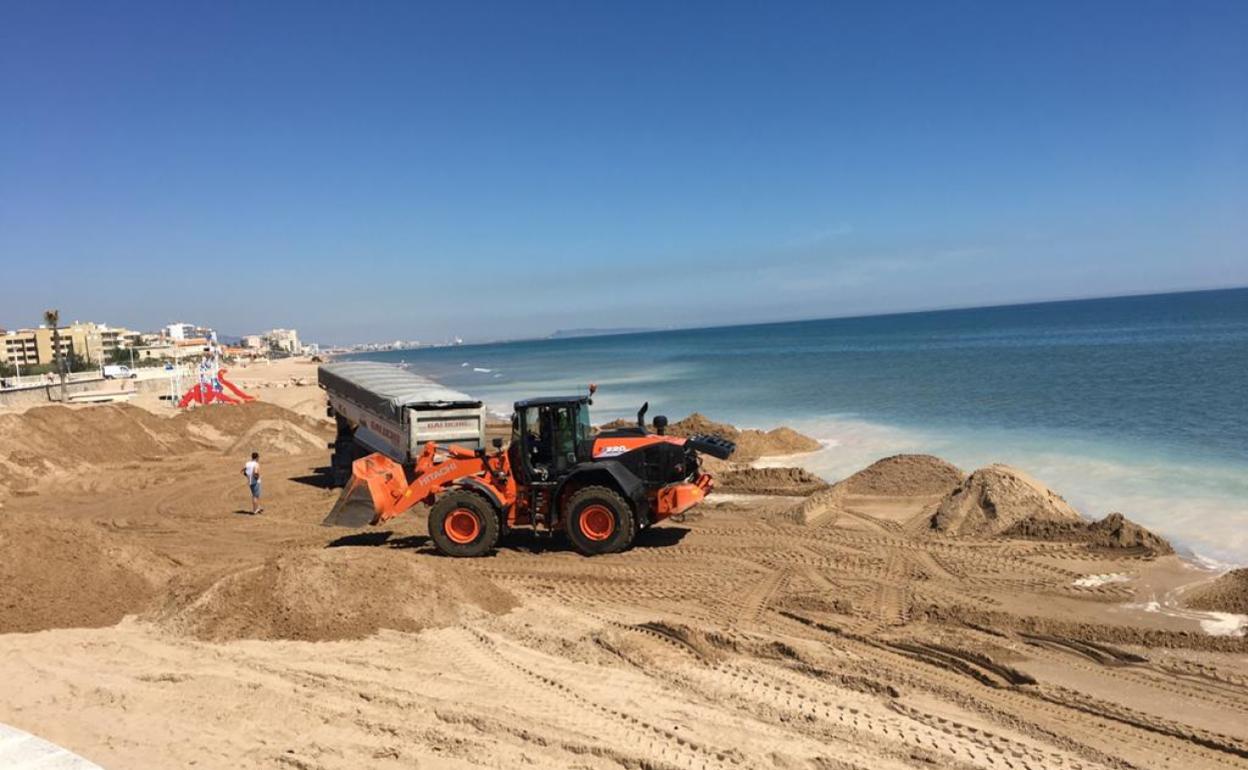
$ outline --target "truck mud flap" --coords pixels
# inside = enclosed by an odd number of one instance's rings
[[[348,482],[328,515],[322,522],[322,526],[361,528],[369,526],[377,516],[372,496],[368,484],[353,476]]]

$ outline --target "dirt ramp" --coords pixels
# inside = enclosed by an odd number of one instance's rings
[[[1027,519],[1080,522],[1082,517],[1062,497],[1020,470],[1004,465],[992,465],[976,471],[944,498],[931,520],[932,529],[952,534],[988,536],[1001,534]]]
[[[251,452],[258,452],[262,455],[291,455],[326,449],[326,440],[303,427],[287,420],[265,419],[254,424],[233,442],[224,452],[231,454],[245,455]]]
[[[964,481],[966,475],[955,466],[940,458],[930,455],[902,454],[884,458],[847,478],[840,484],[848,494],[895,496],[945,495],[950,493]]]
[[[933,498],[956,489],[966,478],[961,470],[941,458],[929,455],[902,454],[884,458],[840,481],[825,490],[818,491],[788,512],[786,517],[798,523],[809,524],[834,516],[844,508],[847,498],[855,495],[900,498],[913,498],[918,506],[930,505]]]
[[[724,471],[716,476],[716,491],[747,494],[806,496],[827,488],[827,483],[805,469],[799,468],[781,467],[783,468],[748,468]]]
[[[0,633],[40,631],[53,628],[113,626],[126,615],[146,610],[155,600],[175,566],[167,560],[129,544],[93,525],[10,520],[0,525]]]
[[[395,550],[336,548],[293,553],[268,560],[260,565],[225,577],[200,594],[176,599],[155,618],[161,625],[177,633],[211,641],[246,639],[321,641],[364,638],[383,628],[410,631],[455,624],[469,612],[504,613],[518,604],[511,594],[462,566]]]
[[[1225,612],[1248,615],[1248,568],[1240,568],[1226,573],[1209,584],[1193,591],[1186,601],[1187,606],[1196,609],[1218,612]]]

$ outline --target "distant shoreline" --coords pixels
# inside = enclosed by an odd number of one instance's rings
[[[1184,296],[1244,293],[1248,303],[1248,286],[1237,286],[1164,292],[1149,292],[1100,296],[1093,296],[971,306],[955,306],[856,314],[755,321],[735,324],[676,326],[640,329],[604,330],[600,333],[558,336],[558,332],[542,335],[472,341],[453,345],[424,345],[412,348],[350,351],[338,355],[353,356],[404,351],[425,351],[452,348],[456,349],[548,341],[557,342],[600,337],[635,336],[766,327],[835,321],[878,320],[924,316],[937,317],[952,314],[985,311],[1001,311],[1049,307],[1066,304],[1075,305],[1088,303],[1142,300]]]

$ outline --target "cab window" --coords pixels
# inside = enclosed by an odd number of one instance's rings
[[[553,442],[555,453],[555,462],[561,468],[568,466],[568,456],[575,456],[577,440],[577,429],[571,407],[558,407],[551,409],[552,414],[550,415],[553,425]]]
[[[589,409],[580,407],[577,411],[577,444],[589,440],[593,437],[593,431],[590,422]]]

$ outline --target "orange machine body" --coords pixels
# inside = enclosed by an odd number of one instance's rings
[[[503,511],[508,528],[533,524],[531,512],[525,506],[517,505],[518,489],[506,451],[491,453],[454,446],[441,447],[431,441],[425,445],[414,466],[414,478],[409,482],[403,466],[382,454],[373,454],[356,460],[353,465],[353,477],[343,496],[348,499],[360,487],[367,488],[373,504],[374,516],[370,524],[376,525],[392,519],[420,503],[432,504],[440,492],[453,487],[464,487],[483,493]],[[671,483],[648,493],[651,515],[657,520],[683,513],[704,499],[713,487],[712,476],[702,472],[694,481]],[[650,436],[651,441],[628,440],[640,447],[656,439],[683,445],[684,438]],[[616,438],[602,441],[608,447],[616,444]],[[610,458],[614,452],[602,455]]]
[[[685,446],[686,438],[667,435],[649,434],[642,436],[610,436],[596,438],[593,445],[592,453],[594,458],[599,459],[608,458],[660,443],[665,443],[677,446]]]
[[[516,485],[506,453],[500,452],[491,455],[484,452],[455,446],[441,448],[431,441],[425,445],[414,466],[415,477],[410,483],[402,465],[379,453],[360,458],[352,464],[353,477],[343,497],[350,496],[357,486],[367,487],[373,501],[375,516],[371,523],[375,525],[393,518],[420,503],[432,504],[438,492],[453,486],[468,486],[484,492],[506,511],[514,510]]]

